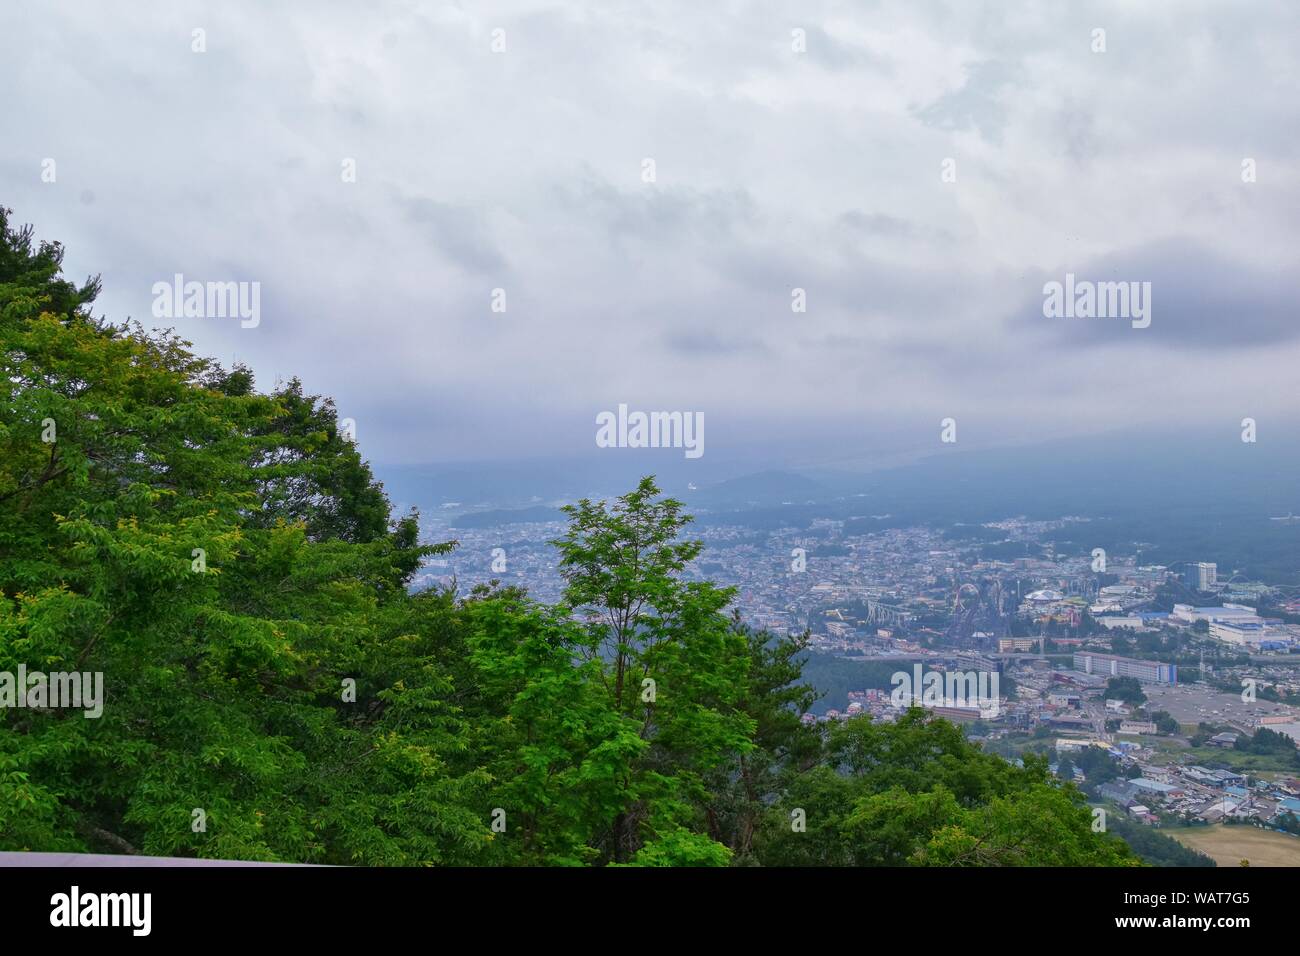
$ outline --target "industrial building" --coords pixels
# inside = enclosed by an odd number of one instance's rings
[[[1245,605],[1226,603],[1221,606],[1197,607],[1185,604],[1175,604],[1171,615],[1172,621],[1188,624],[1204,621],[1208,623],[1216,621],[1259,621],[1255,608]]]

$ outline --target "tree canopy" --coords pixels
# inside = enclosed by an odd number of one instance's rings
[[[915,709],[891,724],[859,718],[831,726],[802,720],[817,696],[801,676],[806,640],[748,629],[734,612],[732,591],[683,576],[702,546],[684,536],[690,517],[649,478],[618,499],[573,504],[567,533],[555,542],[567,586],[560,604],[547,607],[516,588],[410,591],[421,562],[456,545],[420,543],[417,514],[397,515],[326,397],[307,394],[298,380],[263,394],[247,367],[220,368],[173,333],[114,324],[91,314],[99,280],[76,285],[61,277],[62,250],[0,213],[0,671],[103,673],[102,715],[49,706],[0,709],[0,848],[379,865],[1135,865],[1126,843],[1092,831],[1090,812],[1074,786],[1055,783],[1042,760],[1015,766],[968,743],[958,728]]]

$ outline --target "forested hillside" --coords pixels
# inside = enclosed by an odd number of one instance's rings
[[[814,695],[801,678],[801,642],[746,630],[732,615],[730,591],[680,578],[700,547],[684,535],[688,517],[649,480],[615,502],[579,502],[557,547],[568,586],[562,606],[541,606],[516,590],[409,594],[406,585],[424,558],[455,545],[420,546],[414,515],[392,515],[381,485],[339,429],[333,404],[293,383],[269,394],[258,392],[247,368],[226,369],[192,354],[177,336],[118,326],[91,313],[98,281],[77,285],[61,277],[61,248],[39,242],[0,213],[0,670],[103,672],[103,715],[40,707],[0,709],[0,850],[82,851],[367,865],[1135,865],[1126,844],[1091,829],[1091,816],[1076,790],[1055,785],[1042,761],[1016,767],[967,743],[957,727],[913,711],[894,725],[857,719],[828,728],[800,722]]]

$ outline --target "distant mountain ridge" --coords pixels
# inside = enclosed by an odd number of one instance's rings
[[[701,488],[684,496],[684,500],[692,506],[713,508],[754,506],[759,505],[800,504],[826,497],[828,493],[826,486],[808,477],[790,471],[768,470],[727,480]]]
[[[566,519],[565,513],[557,508],[546,506],[533,506],[520,509],[493,509],[460,515],[451,522],[452,528],[477,529],[496,527],[511,524],[537,522],[541,523],[561,521]]]

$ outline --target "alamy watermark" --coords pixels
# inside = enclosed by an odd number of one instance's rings
[[[603,410],[596,417],[596,443],[598,447],[657,448],[684,448],[686,458],[700,458],[704,451],[704,416],[702,412],[659,411],[647,412],[637,411],[629,412],[627,404],[619,404],[617,413]]]
[[[46,673],[38,671],[28,672],[25,665],[20,664],[16,672],[0,671],[0,708],[25,708],[38,709],[75,708],[84,710],[83,716],[88,719],[101,717],[103,708],[103,672],[60,672]]]
[[[1116,281],[1096,282],[1076,279],[1074,273],[1066,273],[1065,282],[1049,281],[1043,287],[1043,315],[1048,318],[1129,318],[1133,328],[1147,328],[1151,324],[1152,284],[1148,281]]]
[[[152,314],[154,318],[240,318],[242,328],[256,328],[260,323],[260,282],[254,281],[186,281],[183,274],[176,273],[172,282],[159,281],[153,284],[151,291],[153,295]]]
[[[981,718],[993,718],[998,715],[1000,704],[998,672],[978,671],[925,671],[920,663],[914,665],[912,672],[898,671],[891,676],[891,683],[894,687],[890,697],[891,703],[897,710],[911,706],[977,709]]]
[[[129,927],[135,937],[149,936],[151,929],[151,892],[98,893],[81,891],[79,885],[72,885],[68,893],[56,893],[50,898],[51,911],[49,919],[50,925],[57,928],[98,927]]]

